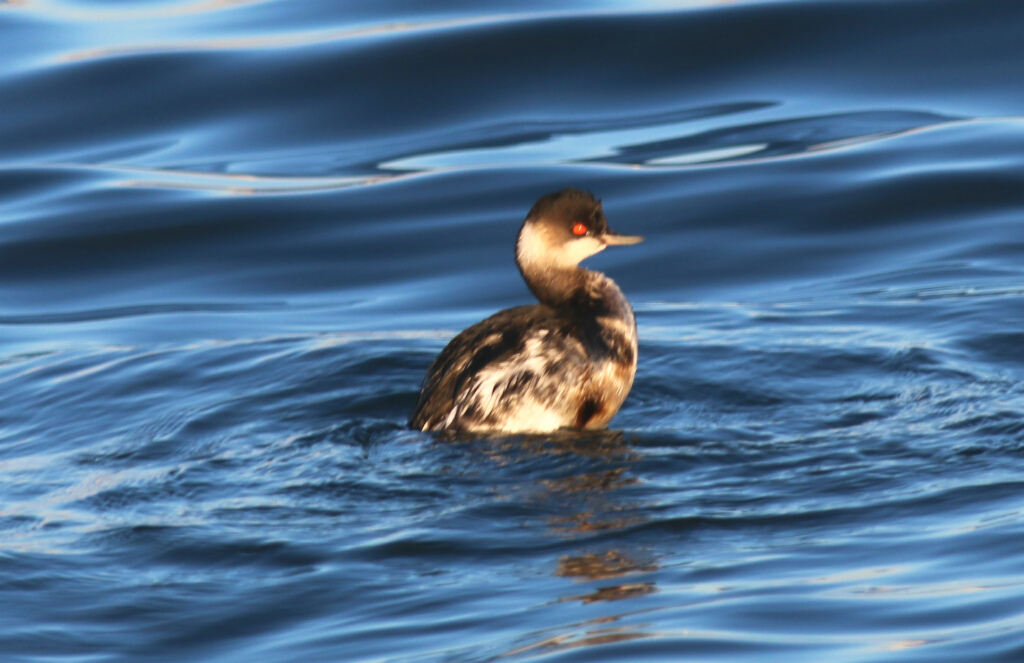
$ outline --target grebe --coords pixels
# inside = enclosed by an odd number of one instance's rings
[[[610,230],[599,200],[578,189],[567,189],[541,197],[529,212],[519,232],[516,247],[516,263],[526,283],[541,304],[506,309],[464,330],[451,340],[429,368],[409,424],[416,430],[508,433],[547,432],[561,428],[598,429],[606,427],[630,392],[637,365],[637,335],[634,311],[617,285],[602,273],[586,270],[578,263],[610,246],[641,243],[643,237],[619,235]]]

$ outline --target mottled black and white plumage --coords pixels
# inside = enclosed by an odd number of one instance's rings
[[[409,426],[423,431],[512,432],[548,432],[564,427],[594,429],[605,428],[624,401],[633,383],[637,362],[637,338],[635,317],[628,301],[610,277],[578,266],[581,261],[611,245],[636,244],[642,237],[618,235],[610,230],[598,199],[573,188],[543,196],[529,212],[516,240],[516,262],[526,283],[541,303],[504,310],[461,332],[444,349],[429,368]]]

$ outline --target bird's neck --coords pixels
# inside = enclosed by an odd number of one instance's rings
[[[588,317],[622,317],[632,319],[632,312],[627,301],[613,281],[603,274],[579,267],[579,261],[600,250],[592,247],[574,255],[572,251],[562,249],[555,251],[550,250],[557,241],[552,239],[545,228],[526,223],[521,230],[516,244],[516,263],[528,287],[541,303],[557,310]],[[581,243],[579,247],[586,249],[586,245]]]
[[[604,274],[579,267],[549,267],[529,269],[520,264],[520,270],[530,290],[541,303],[557,310],[564,311],[585,318],[598,318],[621,319],[632,324],[633,318],[632,310],[624,295],[615,283]]]
[[[577,308],[581,305],[585,305],[591,297],[588,286],[597,274],[576,266],[571,267],[547,265],[543,266],[520,262],[519,267],[524,279],[534,296],[542,303],[555,309]]]

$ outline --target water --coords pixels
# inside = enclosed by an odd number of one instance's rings
[[[1024,661],[1024,115],[1024,4],[1008,0],[685,2],[462,3],[155,0],[135,3],[30,0],[0,3],[0,657],[13,662],[234,661]],[[642,337],[635,389],[607,434],[446,441],[404,429],[424,371],[451,334],[498,309],[531,301],[511,261],[517,227],[536,197],[568,185],[598,194],[614,229],[648,236],[646,244],[602,253],[588,263],[612,275],[634,303]]]

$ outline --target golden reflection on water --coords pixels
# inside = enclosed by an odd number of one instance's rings
[[[652,561],[642,561],[626,555],[617,549],[598,554],[587,554],[579,556],[564,556],[560,558],[555,575],[580,580],[597,580],[621,577],[632,573],[656,571],[659,566]]]
[[[633,499],[623,499],[617,491],[640,482],[630,472],[630,465],[638,457],[621,432],[613,431],[585,432],[566,431],[548,435],[504,437],[490,439],[482,449],[492,462],[505,467],[546,457],[556,457],[558,466],[566,469],[566,474],[557,478],[541,477],[527,484],[495,488],[509,492],[504,498],[517,499],[548,513],[547,523],[553,532],[569,537],[590,532],[622,529],[644,522]]]
[[[635,497],[623,495],[623,489],[641,483],[631,472],[631,467],[639,456],[621,432],[602,431],[594,433],[565,432],[547,436],[527,436],[492,439],[482,450],[492,461],[505,466],[530,462],[547,457],[556,457],[559,466],[568,470],[558,478],[540,477],[528,484],[496,489],[515,493],[501,497],[515,498],[550,514],[545,522],[552,533],[564,538],[585,540],[588,533],[621,529],[642,523],[645,519]],[[578,583],[610,580],[655,571],[660,567],[642,547],[638,546],[634,551],[618,548],[604,551],[582,550],[577,554],[562,555],[557,562],[552,575]],[[656,583],[649,581],[602,585],[586,593],[573,592],[560,598],[559,602],[602,603],[643,597],[657,592]],[[645,633],[632,629],[604,629],[573,636],[558,635],[529,647],[578,647],[648,637]]]
[[[581,635],[568,634],[551,637],[534,644],[507,652],[501,656],[515,656],[531,650],[542,649],[560,650],[575,649],[583,647],[592,647],[596,645],[611,645],[615,643],[627,643],[632,640],[650,636],[646,633],[620,628],[608,628],[589,631]]]
[[[602,587],[593,592],[587,594],[564,597],[562,601],[579,601],[586,604],[636,598],[658,592],[654,582],[643,582]]]
[[[637,630],[632,627],[621,627],[615,627],[588,629],[580,633],[567,633],[554,636],[511,650],[500,655],[502,657],[515,656],[538,649],[544,649],[554,651],[618,643],[653,637],[654,634]],[[614,617],[601,620],[592,620],[596,622],[614,621]]]
[[[633,557],[616,548],[602,553],[590,553],[577,556],[565,555],[560,558],[554,576],[572,579],[581,582],[618,578],[629,575],[656,571],[659,567],[654,561]],[[655,582],[647,581],[601,586],[589,593],[569,595],[561,598],[562,602],[577,601],[587,604],[634,598],[656,593],[657,589]]]

